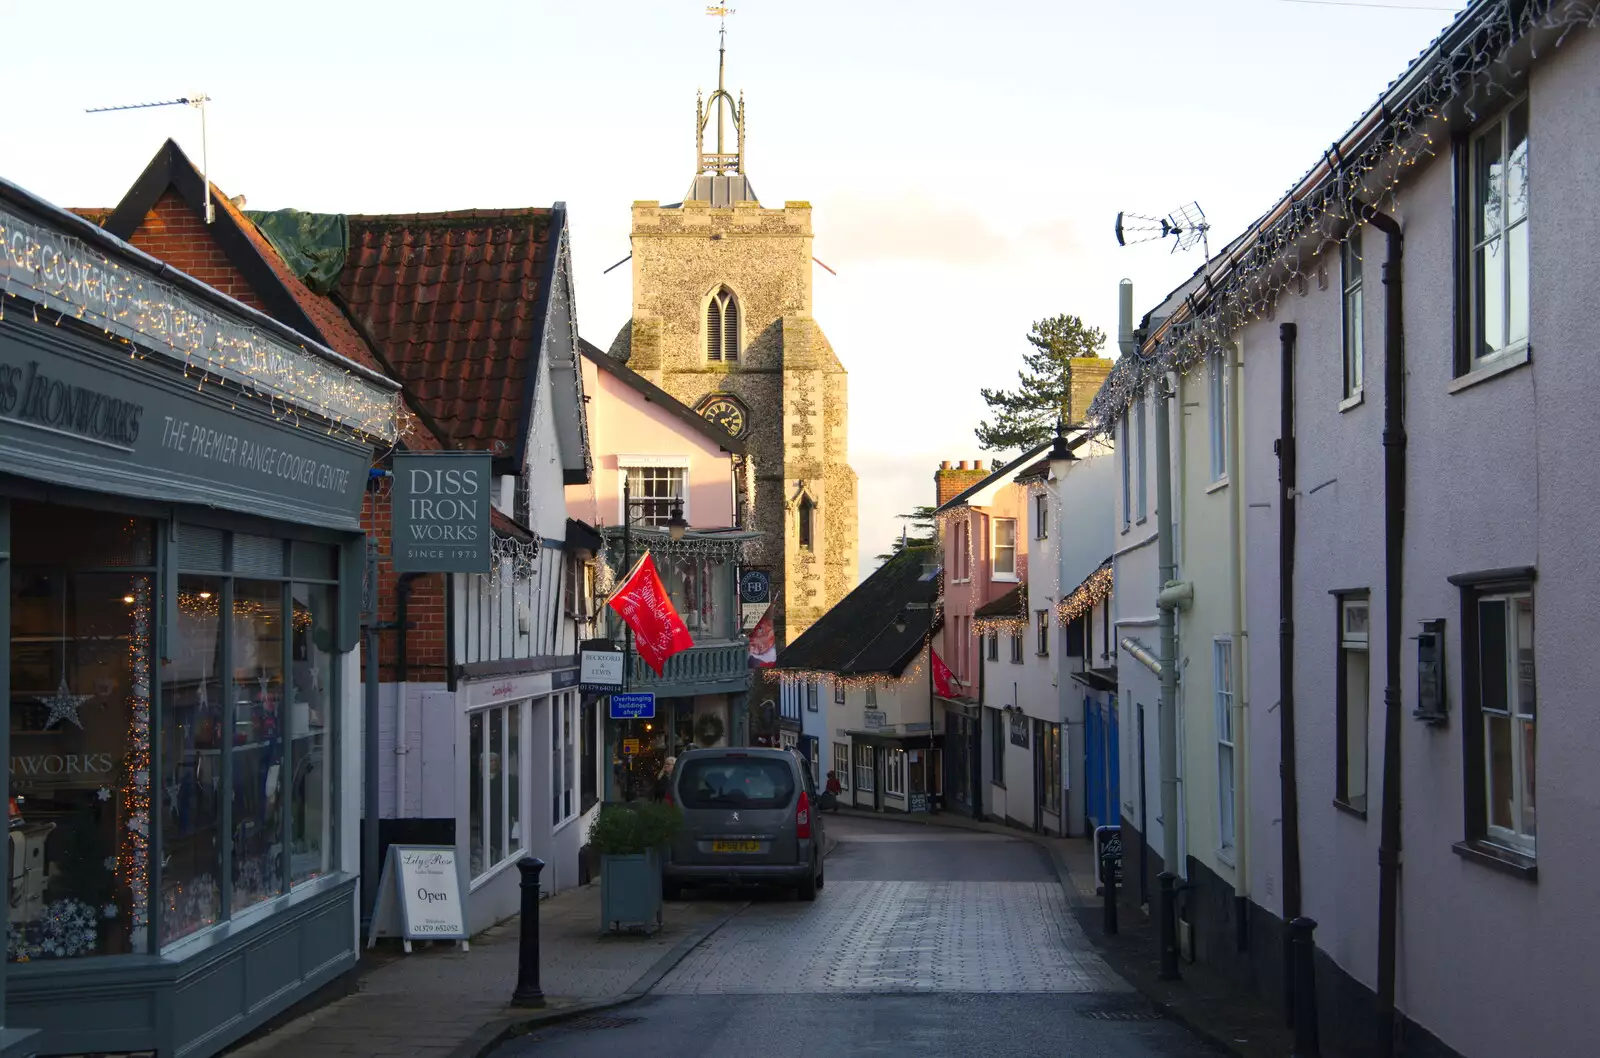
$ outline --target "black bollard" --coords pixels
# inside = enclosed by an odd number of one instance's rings
[[[1303,916],[1293,920],[1290,924],[1293,957],[1294,1019],[1294,1058],[1319,1058],[1320,1054],[1318,1032],[1314,966],[1314,949],[1313,932],[1317,926],[1317,921]]]
[[[1158,874],[1159,896],[1158,924],[1160,936],[1160,961],[1159,980],[1179,980],[1177,935],[1176,922],[1177,876],[1168,870]]]
[[[545,998],[540,983],[540,958],[539,907],[541,890],[540,875],[545,866],[544,861],[534,857],[527,857],[518,862],[521,879],[520,937],[517,985],[512,998],[512,1005],[522,1007],[545,1007]]]

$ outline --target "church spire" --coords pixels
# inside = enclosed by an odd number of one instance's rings
[[[721,6],[710,6],[705,10],[708,15],[719,17],[719,64],[717,88],[703,105],[697,98],[697,146],[698,160],[697,173],[722,175],[743,173],[744,110],[742,95],[737,105],[725,87],[726,16],[735,13],[734,9]],[[715,152],[707,154],[704,143],[706,128],[709,123],[712,108],[715,108],[717,121]],[[737,147],[731,153],[726,150],[726,119],[731,111]]]

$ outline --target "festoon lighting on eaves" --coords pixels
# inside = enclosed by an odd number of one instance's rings
[[[1514,95],[1524,77],[1508,67],[1512,49],[1533,33],[1555,33],[1558,48],[1574,28],[1600,26],[1600,4],[1594,0],[1502,0],[1486,7],[1470,6],[1457,20],[1470,17],[1476,24],[1468,36],[1450,50],[1439,49],[1413,79],[1417,87],[1398,109],[1380,105],[1377,131],[1357,154],[1344,155],[1337,144],[1324,154],[1320,181],[1296,201],[1286,198],[1251,231],[1209,265],[1200,286],[1135,354],[1121,356],[1086,413],[1095,434],[1108,433],[1130,404],[1169,372],[1186,373],[1245,325],[1270,316],[1278,299],[1311,283],[1323,254],[1339,248],[1369,209],[1393,210],[1400,186],[1415,166],[1434,157],[1449,119],[1447,110],[1457,105],[1470,120]]]

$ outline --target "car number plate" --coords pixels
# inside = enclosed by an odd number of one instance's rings
[[[736,841],[712,841],[712,851],[720,853],[755,853],[761,851],[761,843],[757,841],[742,840]]]

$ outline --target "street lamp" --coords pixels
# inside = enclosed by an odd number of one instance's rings
[[[670,517],[666,525],[670,539],[674,541],[681,540],[689,526],[683,516],[683,507],[681,498],[674,498],[672,505]]]
[[[907,627],[907,621],[903,610],[896,615],[893,624],[894,629],[897,634],[901,634],[905,632]]]

